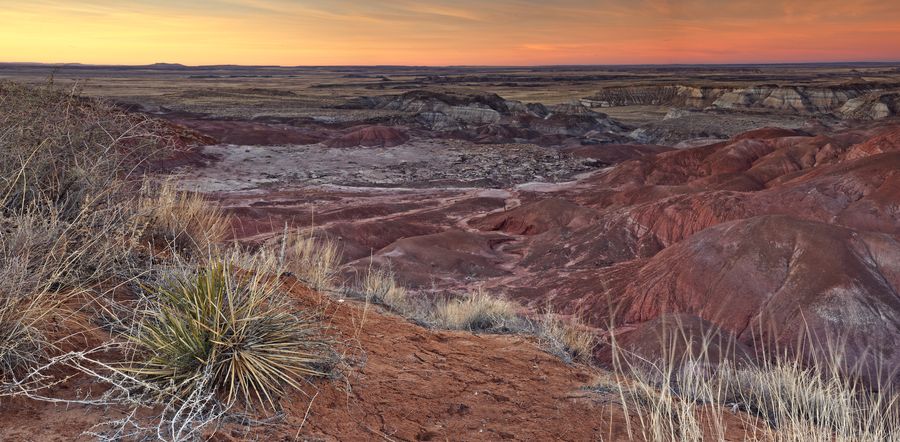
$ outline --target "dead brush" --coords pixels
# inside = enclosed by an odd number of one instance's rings
[[[564,321],[548,310],[538,322],[536,333],[541,346],[567,363],[577,362],[588,363],[592,360],[593,351],[597,344],[597,340],[595,334],[579,321],[575,319]]]
[[[6,215],[37,211],[42,213],[52,207],[61,219],[70,220],[94,204],[111,202],[128,194],[119,191],[126,178],[145,161],[165,151],[170,141],[160,136],[157,125],[150,119],[125,113],[102,101],[81,99],[74,91],[64,92],[51,87],[28,87],[9,82],[0,82],[0,163],[0,204]]]
[[[275,407],[275,401],[289,389],[299,388],[302,377],[324,375],[318,368],[324,361],[321,350],[326,346],[313,319],[291,309],[285,299],[280,296],[278,283],[264,272],[252,270],[242,271],[225,262],[213,260],[192,278],[175,281],[170,287],[159,287],[152,290],[155,301],[151,302],[147,315],[140,327],[131,337],[137,359],[130,370],[141,378],[176,396],[185,398],[201,387],[218,395],[226,405],[261,403]],[[209,381],[204,381],[204,373],[209,373]]]
[[[435,305],[430,322],[441,328],[460,330],[509,333],[523,331],[526,327],[526,322],[519,314],[519,306],[511,301],[489,295],[482,287],[461,298],[446,300]]]
[[[165,182],[157,187],[145,182],[139,204],[139,211],[145,219],[143,230],[143,240],[149,243],[156,248],[169,248],[178,252],[201,256],[210,253],[215,246],[226,239],[231,227],[230,217],[224,213],[222,209],[209,203],[199,194],[177,191],[171,182]]]
[[[663,337],[665,353],[653,360],[642,358],[620,347],[611,333],[615,384],[612,389],[619,397],[630,437],[654,441],[682,441],[725,440],[729,430],[727,416],[737,416],[744,424],[743,440],[796,442],[807,441],[835,442],[900,440],[900,395],[890,386],[872,386],[840,374],[844,365],[840,352],[829,352],[831,356],[810,362],[775,351],[768,354],[777,355],[758,364],[737,365],[727,360],[710,360],[712,336],[695,336],[701,343],[699,353],[675,354],[677,336]]]
[[[337,243],[329,238],[317,236],[310,232],[287,233],[275,239],[275,247],[280,250],[285,269],[314,290],[326,290],[334,287],[336,278],[340,269],[341,251]]]

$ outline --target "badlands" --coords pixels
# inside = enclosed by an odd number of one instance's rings
[[[499,334],[436,330],[427,321],[384,303],[372,306],[342,292],[327,293],[296,287],[291,291],[300,303],[319,306],[329,315],[334,334],[347,345],[347,373],[305,389],[308,395],[292,400],[277,423],[259,427],[231,420],[209,436],[222,440],[303,437],[307,440],[598,440],[654,439],[620,403],[630,400],[598,379],[612,379],[623,359],[646,361],[701,352],[707,364],[764,365],[783,354],[809,365],[833,359],[835,372],[869,389],[889,392],[900,380],[900,69],[890,64],[831,65],[497,68],[284,68],[151,66],[135,67],[66,66],[54,71],[54,86],[111,102],[124,112],[147,116],[191,137],[185,148],[153,163],[152,173],[186,192],[198,193],[230,216],[229,239],[250,248],[263,247],[287,230],[309,230],[318,240],[335,242],[342,253],[337,277],[342,287],[359,287],[374,269],[385,270],[418,306],[481,291],[516,303],[524,320],[537,323],[550,312],[588,330],[596,341],[584,359],[549,355],[539,337],[508,329]],[[66,413],[67,424],[46,427],[41,434],[73,437],[90,428],[98,412],[15,399],[19,411],[2,413],[4,439],[21,438],[50,413]],[[740,441],[771,426],[768,416],[736,403],[721,403],[726,430],[709,437]],[[47,81],[48,66],[0,64],[0,78],[37,86]],[[716,337],[698,350],[695,343]]]

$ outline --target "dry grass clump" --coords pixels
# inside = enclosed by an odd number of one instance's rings
[[[511,301],[491,296],[484,289],[480,288],[462,298],[452,299],[435,305],[431,322],[440,328],[486,332],[516,332],[525,329],[525,321],[519,314],[519,306]]]
[[[311,288],[317,290],[329,289],[333,287],[340,268],[341,254],[340,248],[336,242],[328,238],[315,236],[310,232],[285,234],[277,240],[282,251],[285,269],[290,272],[298,279],[304,282]]]
[[[241,271],[224,262],[213,261],[191,278],[175,281],[171,287],[161,287],[154,290],[156,296],[142,325],[132,337],[138,357],[133,370],[140,377],[179,397],[186,398],[199,389],[215,392],[228,405],[240,402],[246,405],[256,402],[265,403],[274,407],[275,401],[289,389],[299,388],[302,377],[322,375],[317,368],[324,361],[320,351],[324,344],[313,319],[293,311],[279,292],[277,280],[258,270]]]
[[[48,316],[52,314],[55,307],[54,303],[46,293],[42,293],[19,295],[12,295],[4,293],[0,297],[0,383],[10,382],[15,378],[22,375],[25,370],[37,366],[46,355],[52,345],[46,335],[45,327]]]
[[[579,321],[575,320],[564,321],[548,311],[538,323],[537,335],[540,343],[548,352],[555,355],[567,363],[577,362],[588,363],[592,360],[593,351],[597,344],[597,340],[595,334]]]
[[[811,441],[834,442],[900,440],[900,397],[894,388],[868,386],[859,381],[840,376],[843,361],[836,352],[831,359],[804,363],[798,358],[779,358],[756,365],[738,366],[728,361],[711,361],[706,350],[694,355],[665,354],[653,362],[642,358],[639,363],[630,363],[623,350],[612,341],[616,381],[611,390],[618,392],[625,416],[633,416],[628,425],[630,435],[653,441],[679,441],[724,440],[729,431],[728,422],[743,421],[748,429],[743,440],[758,441]]]
[[[225,240],[229,232],[231,224],[230,217],[224,213],[222,209],[209,203],[200,194],[177,191],[171,182],[166,182],[156,188],[145,183],[138,209],[145,219],[143,238],[156,248],[168,248],[183,253],[204,255],[210,253],[214,246]]]
[[[369,269],[363,280],[361,286],[362,291],[368,301],[384,305],[394,310],[402,313],[407,311],[410,306],[409,294],[407,290],[396,282],[393,272],[385,268]]]

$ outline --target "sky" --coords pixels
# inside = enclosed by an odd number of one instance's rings
[[[118,64],[180,63],[190,65],[227,64],[262,65],[496,65],[731,63],[825,62],[830,61],[900,61],[900,0],[359,0],[0,0],[0,62],[24,62]]]

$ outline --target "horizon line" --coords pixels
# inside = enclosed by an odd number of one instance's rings
[[[283,69],[300,68],[371,68],[375,67],[402,68],[539,68],[570,67],[668,67],[691,66],[703,67],[740,66],[786,66],[809,65],[887,65],[900,64],[900,60],[879,61],[851,60],[849,61],[795,61],[773,62],[740,62],[718,63],[605,63],[548,64],[518,65],[514,64],[506,65],[472,64],[438,65],[418,64],[356,64],[290,65],[262,64],[258,65],[226,63],[216,64],[190,65],[170,62],[158,62],[142,64],[106,64],[71,62],[46,62],[0,61],[0,65],[7,66],[11,65],[55,67],[77,66],[84,67],[116,67],[131,68],[154,67],[194,68],[229,67],[252,68],[279,68]]]

